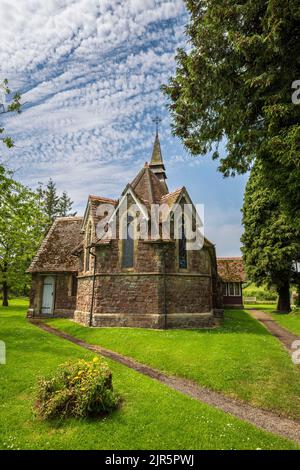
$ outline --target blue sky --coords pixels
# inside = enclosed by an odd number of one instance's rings
[[[0,50],[1,78],[8,77],[11,88],[21,91],[25,105],[21,115],[6,117],[5,126],[15,139],[16,148],[1,155],[10,168],[14,169],[16,178],[32,187],[51,178],[55,181],[59,190],[66,190],[74,201],[74,206],[78,213],[83,213],[88,193],[117,198],[127,182],[131,180],[144,163],[150,159],[155,130],[152,120],[157,114],[161,117],[160,134],[170,190],[186,186],[195,203],[203,203],[205,207],[205,235],[216,244],[218,256],[236,256],[240,254],[241,216],[240,212],[246,177],[224,179],[208,156],[195,158],[188,155],[179,141],[171,135],[169,117],[165,107],[166,101],[160,90],[161,84],[167,82],[175,67],[174,55],[178,46],[187,46],[184,30],[186,14],[183,0],[0,0]]]

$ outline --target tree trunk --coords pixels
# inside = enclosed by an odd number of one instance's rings
[[[7,280],[3,280],[2,285],[2,291],[3,297],[2,306],[4,307],[8,307],[8,285],[6,281]]]
[[[2,293],[3,297],[2,306],[4,307],[8,307],[8,292],[7,273],[7,268],[8,266],[6,261],[5,260],[2,269]]]
[[[300,307],[300,283],[299,285],[297,285],[296,291],[297,297],[296,295],[295,303],[296,307]]]
[[[290,298],[289,282],[287,280],[281,287],[277,289],[277,292],[279,296],[277,306],[277,311],[283,313],[288,313],[291,311]]]

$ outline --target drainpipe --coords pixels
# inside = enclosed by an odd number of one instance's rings
[[[89,255],[93,257],[94,259],[93,275],[92,288],[92,294],[90,311],[89,320],[89,327],[93,326],[92,325],[93,315],[94,301],[95,285],[95,281],[96,275],[95,277],[96,271],[96,254],[91,251],[92,245],[89,248]]]
[[[167,327],[167,312],[166,293],[166,271],[165,252],[165,248],[163,247],[163,288],[163,306],[164,324],[164,328],[166,331]]]

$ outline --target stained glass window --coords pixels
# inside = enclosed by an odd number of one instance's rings
[[[186,243],[185,228],[185,224],[184,215],[182,215],[182,223],[180,228],[181,232],[181,237],[179,240],[179,268],[182,269],[187,269],[187,256]]]
[[[122,266],[125,268],[132,268],[134,265],[134,240],[131,233],[130,232],[130,225],[134,218],[128,215],[127,217],[126,228],[126,237],[123,241],[123,249]]]

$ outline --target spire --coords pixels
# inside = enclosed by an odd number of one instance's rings
[[[161,164],[163,164],[160,142],[158,133],[157,131],[156,135],[152,153],[152,156],[150,165]]]
[[[167,177],[165,171],[165,167],[163,161],[160,143],[158,132],[158,127],[156,130],[156,135],[153,148],[151,160],[149,167],[156,175],[161,182],[164,186],[167,191],[168,191],[167,185],[166,182]]]

